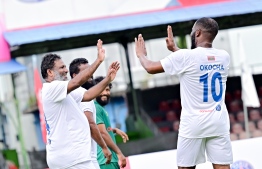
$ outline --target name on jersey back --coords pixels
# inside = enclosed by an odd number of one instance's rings
[[[203,71],[214,70],[218,70],[219,71],[224,70],[224,66],[221,64],[208,64],[204,65],[200,65],[200,70]]]

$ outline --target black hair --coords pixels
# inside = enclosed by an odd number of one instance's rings
[[[96,84],[97,84],[102,81],[105,77],[101,76],[96,77],[93,81],[95,85]],[[112,83],[109,83],[108,85],[111,90],[112,87]]]
[[[202,17],[204,18],[201,18],[196,21],[196,25],[201,27],[202,29],[203,27],[203,30],[209,33],[213,39],[215,38],[218,32],[219,28],[218,24],[214,19],[206,17]]]
[[[43,79],[46,79],[48,75],[47,72],[48,69],[53,69],[55,64],[55,61],[61,59],[61,57],[60,56],[56,54],[53,54],[49,53],[51,54],[46,54],[42,60],[41,65],[41,74]]]
[[[70,64],[69,67],[69,71],[71,78],[73,78],[73,74],[78,74],[80,71],[79,66],[82,64],[88,64],[88,60],[84,58],[76,58],[78,59],[74,59]]]

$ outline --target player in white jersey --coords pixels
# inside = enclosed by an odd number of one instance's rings
[[[210,18],[201,18],[195,22],[191,33],[192,45],[191,49],[180,49],[175,45],[173,37],[172,28],[168,25],[168,36],[166,39],[167,46],[173,53],[161,60],[156,62],[147,59],[146,54],[147,56],[144,40],[141,34],[135,39],[136,47],[136,53],[142,65],[148,73],[153,74],[165,72],[170,75],[178,75],[180,80],[181,102],[182,108],[177,149],[177,164],[179,169],[194,169],[197,164],[206,162],[205,153],[215,169],[230,169],[230,165],[233,161],[231,143],[229,133],[229,121],[228,112],[224,101],[230,58],[229,54],[225,51],[216,49],[212,47],[212,43],[218,32],[218,25],[216,21]]]
[[[106,156],[110,157],[110,159],[108,159],[106,163],[110,163],[110,162],[112,155],[111,151],[108,148],[102,137],[96,124],[96,108],[93,100],[89,102],[81,102],[80,106],[85,115],[88,120],[90,125],[91,135],[93,139],[92,138],[91,145],[91,158],[93,163],[96,168],[96,169],[100,169],[97,159],[97,143],[102,147],[103,153],[107,155]],[[70,63],[69,68],[71,78],[73,78],[82,71],[89,67],[90,66],[87,59],[83,58],[78,58],[76,59],[75,59]],[[95,85],[92,84],[93,77],[90,77],[90,78],[87,82],[82,85],[82,89],[84,90],[88,90]]]
[[[98,50],[98,56],[95,62],[90,66],[75,77],[75,78],[67,82],[67,73],[68,71],[61,58],[61,57],[55,54],[47,54],[43,59],[41,65],[41,74],[46,83],[43,84],[42,93],[42,99],[47,131],[47,143],[46,147],[47,155],[47,162],[50,169],[95,169],[91,160],[91,139],[89,125],[88,121],[79,106],[80,102],[85,101],[90,101],[99,95],[110,82],[114,79],[119,68],[119,62],[113,62],[110,66],[106,79],[97,86],[97,85],[87,91],[83,91],[79,87],[87,81],[98,67],[103,61],[105,57],[105,52],[102,46],[102,41],[99,39],[97,44]]]

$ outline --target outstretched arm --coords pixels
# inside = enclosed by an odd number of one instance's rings
[[[83,97],[82,101],[90,101],[97,97],[108,85],[108,84],[112,82],[116,76],[117,72],[118,71],[120,67],[120,63],[118,62],[113,62],[110,66],[108,70],[108,74],[107,75],[101,82],[96,85],[92,87],[84,93],[84,97]]]
[[[86,69],[81,72],[72,79],[69,82],[67,88],[67,93],[69,93],[82,85],[92,76],[95,71],[104,60],[105,56],[105,51],[102,47],[102,43],[104,43],[99,39],[97,43],[98,56],[94,63],[92,64]]]
[[[135,38],[135,42],[136,54],[139,59],[139,60],[141,64],[144,68],[149,74],[155,74],[164,72],[164,70],[160,62],[161,61],[157,61],[157,62],[149,60],[146,56],[147,56],[147,53],[145,45],[144,40],[141,34],[139,34],[138,38]]]

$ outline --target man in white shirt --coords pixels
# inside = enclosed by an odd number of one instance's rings
[[[142,65],[148,73],[153,74],[165,72],[170,75],[178,75],[180,80],[181,100],[182,108],[177,149],[177,164],[179,169],[194,169],[197,164],[206,162],[205,153],[215,169],[230,169],[230,165],[233,161],[231,143],[229,133],[229,121],[228,112],[224,101],[230,58],[229,54],[225,51],[216,49],[212,47],[212,43],[218,32],[218,25],[216,21],[210,18],[201,18],[195,22],[191,33],[192,45],[191,49],[179,49],[175,44],[173,38],[172,28],[168,25],[168,38],[166,38],[167,48],[174,52],[160,61],[155,62],[147,59],[147,55],[144,40],[141,34],[135,39],[136,47],[136,53]]]
[[[87,81],[98,67],[103,61],[105,57],[105,52],[102,46],[102,41],[98,40],[97,46],[98,50],[98,56],[95,62],[86,69],[77,75],[74,79],[67,81],[67,75],[68,71],[61,58],[61,57],[55,54],[47,54],[43,59],[41,65],[41,74],[46,83],[43,84],[42,95],[43,108],[45,116],[47,135],[47,143],[46,147],[47,155],[47,162],[50,169],[95,169],[91,160],[91,141],[90,130],[88,121],[79,106],[82,101],[90,101],[100,94],[109,83],[114,79],[119,68],[119,62],[113,62],[110,66],[106,79],[97,86],[94,87],[87,91],[81,90],[79,87]]]
[[[81,102],[80,106],[85,115],[88,120],[90,127],[92,139],[91,144],[91,159],[96,169],[100,169],[97,159],[97,142],[101,148],[102,147],[104,154],[110,154],[110,158],[112,154],[111,152],[107,147],[107,146],[102,137],[96,124],[96,109],[93,99],[92,101],[86,102]],[[88,60],[84,58],[78,58],[73,60],[70,64],[69,69],[71,78],[73,78],[82,71],[88,68],[89,64],[88,65]],[[90,77],[90,79],[82,85],[82,89],[87,90],[94,86],[93,81],[92,83],[93,77]],[[110,161],[106,162],[109,163]]]

